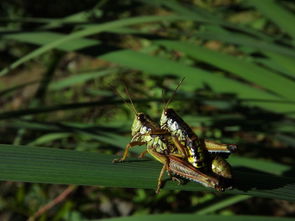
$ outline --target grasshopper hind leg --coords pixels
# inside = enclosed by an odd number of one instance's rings
[[[146,154],[147,153],[149,152],[146,150],[141,153],[140,154],[138,157],[139,159],[143,158]]]
[[[163,166],[161,170],[157,181],[156,194],[158,194],[159,193],[161,188],[163,184],[163,180],[162,179],[166,170],[168,173],[170,177],[171,175],[169,167],[169,158],[165,154],[157,152],[154,147],[151,147],[147,149],[148,153],[156,159],[163,164]]]
[[[174,174],[171,178],[171,180],[177,182],[178,185],[183,185],[187,183],[188,181],[185,180],[180,177],[179,177],[175,175]]]
[[[162,168],[159,175],[158,179],[157,186],[155,193],[157,194],[159,193],[162,186],[163,186],[163,182],[162,178],[164,174],[167,169],[167,164],[165,163]]]

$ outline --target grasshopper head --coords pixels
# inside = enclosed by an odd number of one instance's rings
[[[230,165],[226,160],[219,156],[216,156],[212,161],[212,171],[216,174],[222,177],[227,179],[231,179],[232,177],[231,167]]]
[[[132,135],[133,136],[138,133],[143,131],[147,132],[148,130],[152,128],[153,125],[152,122],[151,118],[146,114],[142,113],[137,113],[135,117],[133,122],[131,131]]]
[[[174,114],[175,113],[173,109],[169,108],[165,108],[162,113],[160,120],[160,123],[161,127],[166,127],[168,120],[172,118]]]
[[[175,96],[178,89],[184,80],[186,78],[182,78],[173,92],[173,93],[165,104],[164,107],[161,117],[160,122],[160,126],[165,129],[166,129],[168,120],[171,119],[173,119],[178,116],[177,115],[173,109],[169,108],[168,107],[172,100]]]

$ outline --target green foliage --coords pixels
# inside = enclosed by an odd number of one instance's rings
[[[0,180],[20,181],[40,183],[70,184],[85,185],[98,185],[112,187],[154,188],[161,168],[160,164],[153,161],[144,161],[137,160],[124,163],[113,164],[112,161],[115,156],[82,152],[45,148],[35,148],[23,146],[0,145],[0,151],[2,157],[0,167],[2,172],[0,175]],[[254,170],[244,171],[242,167],[234,170],[235,175],[237,182],[234,190],[226,191],[231,194],[247,194],[257,196],[276,198],[295,201],[294,193],[295,187],[295,178],[286,178],[262,173]],[[192,182],[186,185],[181,186],[168,182],[164,189],[177,189],[195,191],[205,190],[206,188]],[[247,168],[247,164],[242,166]],[[251,181],[256,180],[256,182]]]
[[[99,199],[101,204],[126,205],[115,200],[132,202],[133,214],[142,214],[170,212],[181,212],[181,202],[188,201],[184,212],[197,211],[198,215],[179,215],[143,216],[139,219],[202,219],[204,214],[224,212],[233,213],[229,208],[238,201],[245,209],[253,196],[294,201],[294,117],[295,103],[294,88],[295,58],[294,41],[294,3],[290,1],[258,1],[250,0],[238,2],[227,1],[125,0],[114,6],[111,1],[87,1],[87,5],[93,5],[90,10],[81,9],[80,3],[71,5],[73,13],[58,18],[52,17],[51,11],[63,11],[63,5],[48,4],[48,14],[41,18],[24,6],[22,1],[0,2],[0,12],[7,17],[1,17],[1,55],[0,105],[0,142],[10,145],[0,145],[0,179],[4,181],[30,182],[29,187],[20,183],[18,187],[7,188],[7,182],[2,182],[3,195],[0,199],[0,211],[12,210],[6,215],[20,221],[34,215],[39,207],[54,198],[48,192],[59,189],[59,185],[41,185],[36,183],[85,185],[86,199]],[[239,144],[239,151],[228,159],[234,169],[236,187],[223,194],[206,193],[202,195],[194,191],[213,191],[194,183],[178,186],[168,181],[159,197],[140,189],[135,190],[115,189],[109,187],[121,187],[154,189],[161,164],[150,160],[131,160],[127,163],[111,164],[115,153],[122,150],[130,139],[130,125],[133,117],[131,111],[124,108],[124,101],[116,95],[127,86],[137,108],[158,119],[164,100],[169,96],[181,77],[186,79],[171,104],[200,136],[223,142]],[[99,216],[88,213],[97,205],[89,205],[76,196],[74,201],[67,201],[50,214],[45,212],[41,216],[41,220],[60,220],[64,219],[81,220],[91,217],[105,217],[131,214],[122,212],[106,213],[101,208]],[[206,220],[226,219],[239,220],[272,220],[268,217],[224,216],[205,216]],[[92,189],[91,185],[105,186],[98,193]],[[28,5],[37,7],[39,3],[28,0]],[[134,148],[133,153],[140,153],[144,148]],[[240,214],[252,214],[251,211],[236,211]],[[135,216],[118,220],[130,220],[139,218]],[[5,196],[11,194],[15,200],[8,200]],[[178,190],[193,191],[183,193]],[[166,91],[163,99],[162,90]],[[269,201],[262,201],[261,206]],[[194,201],[200,202],[196,207]]]
[[[268,220],[273,221],[284,221],[293,220],[290,218],[273,218],[269,217],[249,216],[239,216],[235,217],[229,216],[209,216],[195,215],[181,214],[183,215],[175,214],[170,214],[168,215],[162,215],[144,216],[140,216],[128,217],[116,218],[108,219],[104,219],[102,220],[118,221],[139,220],[139,219],[144,221],[152,219],[158,221],[156,220],[160,220],[162,221],[167,220],[176,221],[180,219],[184,219],[188,221],[192,220],[201,219],[199,220],[205,219],[209,221],[227,220],[229,221],[233,220],[242,221],[249,221],[254,219],[258,221]]]

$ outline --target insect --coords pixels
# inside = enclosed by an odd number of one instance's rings
[[[148,149],[141,154],[140,153],[140,157],[144,156],[146,152],[150,153],[154,157],[157,159],[157,155],[153,155],[154,151],[160,153],[175,152],[173,144],[168,142],[167,138],[168,137],[164,135],[169,135],[169,132],[162,130],[158,124],[153,121],[148,115],[137,111],[132,101],[127,89],[126,87],[126,92],[129,98],[131,106],[126,102],[130,109],[134,112],[135,116],[131,129],[131,133],[132,137],[131,141],[128,143],[124,151],[123,156],[119,159],[114,159],[113,162],[121,162],[126,159],[128,155],[129,149],[135,146],[140,146],[146,144]]]
[[[217,178],[203,173],[187,163],[185,159],[181,159],[182,155],[178,154],[174,143],[170,140],[171,136],[167,131],[161,129],[159,125],[152,121],[150,117],[146,114],[137,112],[129,95],[130,101],[132,109],[135,113],[135,117],[132,126],[132,137],[131,141],[127,145],[124,151],[123,156],[119,159],[114,159],[113,162],[123,162],[128,155],[129,149],[135,146],[147,144],[147,149],[139,157],[143,157],[146,152],[150,153],[154,158],[163,164],[163,167],[160,173],[156,190],[157,194],[158,193],[162,184],[162,177],[165,171],[167,171],[169,175],[174,174],[180,175],[181,177],[195,181],[200,183],[206,186],[214,188],[220,191],[224,189],[221,187]],[[189,171],[187,174],[183,171]],[[126,93],[129,94],[126,89]]]
[[[188,161],[191,164],[195,167],[206,171],[210,170],[217,175],[222,177],[226,179],[231,179],[232,176],[230,166],[222,157],[218,156],[214,157],[208,153],[222,153],[229,154],[238,148],[234,145],[218,144],[214,142],[208,141],[204,141],[200,140],[187,123],[171,108],[167,108],[172,98],[183,81],[184,77],[179,83],[174,91],[173,95],[169,99],[164,107],[160,120],[161,129],[169,131],[175,144],[180,152]]]
[[[161,183],[162,177],[166,169],[170,176],[176,175],[181,177],[192,181],[197,182],[207,187],[210,187],[215,189],[218,191],[224,191],[224,186],[222,182],[216,177],[211,175],[206,174],[202,172],[188,163],[185,159],[169,154],[164,156],[162,156],[166,159],[162,162],[163,166],[158,179],[158,186],[157,190],[159,190]],[[161,158],[161,156],[157,158]]]
[[[213,175],[208,175],[198,170],[198,169],[187,163],[187,161],[177,154],[176,148],[171,141],[167,140],[167,135],[152,135],[153,132],[161,127],[155,128],[154,125],[155,125],[148,116],[142,113],[137,113],[133,123],[132,130],[132,134],[133,136],[130,143],[126,147],[122,157],[119,159],[114,159],[113,162],[123,162],[126,158],[128,154],[130,148],[139,145],[147,145],[147,150],[140,155],[141,158],[146,151],[157,160],[163,164],[163,166],[159,176],[157,184],[156,193],[159,192],[162,185],[162,178],[165,171],[167,171],[169,175],[175,174],[187,179],[200,183],[208,187],[214,188],[219,191],[224,191],[223,187],[220,185],[220,181]]]
[[[176,144],[182,146],[177,149],[183,149],[183,154],[187,157],[189,162],[196,167],[199,168],[205,164],[206,162],[200,164],[199,162],[205,161],[207,159],[203,156],[206,152],[211,153],[222,153],[229,154],[237,150],[235,145],[220,144],[210,141],[203,141],[197,137],[197,136],[193,131],[177,114],[173,109],[166,109],[163,111],[160,124],[162,129],[167,130],[170,132]],[[210,155],[207,154],[206,158],[208,159]]]

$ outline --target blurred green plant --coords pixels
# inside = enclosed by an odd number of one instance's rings
[[[114,86],[121,92],[126,84],[132,93],[136,106],[158,119],[161,110],[162,90],[169,94],[180,77],[187,77],[172,104],[199,134],[209,138],[238,144],[241,157],[236,156],[229,159],[235,169],[238,188],[228,193],[284,199],[294,201],[294,133],[295,88],[294,41],[294,2],[267,0],[263,2],[249,0],[240,2],[216,1],[178,1],[152,0],[129,1],[125,0],[115,7],[110,1],[101,1],[91,9],[82,11],[78,8],[76,13],[59,18],[44,18],[25,16],[27,12],[9,4],[4,10],[6,17],[1,18],[1,48],[5,50],[1,62],[0,103],[2,107],[0,114],[0,142],[14,145],[1,145],[0,180],[45,183],[74,184],[153,188],[159,169],[158,163],[148,161],[111,165],[112,154],[127,143],[130,124],[130,112],[120,106],[124,103],[111,91]],[[218,202],[207,200],[208,205],[198,209],[200,214],[215,213],[230,205],[251,198],[243,195],[237,195]],[[42,220],[53,218],[57,220],[73,215],[78,220],[83,220],[84,214],[74,207],[73,202],[67,201],[55,216],[43,214]],[[178,190],[206,190],[199,185],[190,183],[180,187],[168,182],[164,188]],[[155,201],[155,197],[139,191],[137,198],[142,203]],[[175,202],[180,195],[172,196],[163,190],[162,196],[157,196],[157,200],[166,199]],[[23,217],[32,216],[35,211],[28,211],[22,206],[22,211],[11,209]],[[24,202],[26,189],[24,184],[18,191],[19,202]],[[10,203],[1,198],[2,208],[17,208],[16,203]],[[31,148],[27,146],[47,146],[56,148]],[[150,213],[142,206],[138,213]],[[45,196],[35,190],[43,203]],[[239,220],[245,217],[234,216],[229,219]],[[41,63],[41,71],[33,71]],[[123,199],[126,194],[121,189],[120,195]],[[57,148],[74,149],[61,151]],[[167,215],[158,219],[169,219]],[[109,198],[118,196],[110,193]],[[177,219],[186,219],[183,215]],[[93,151],[101,153],[94,155]],[[134,153],[140,152],[135,148]]]

